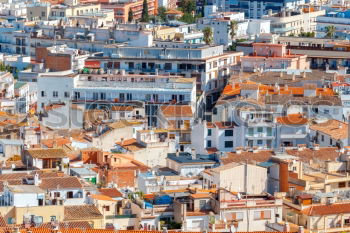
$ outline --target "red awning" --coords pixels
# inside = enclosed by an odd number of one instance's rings
[[[88,60],[86,60],[85,63],[85,68],[100,68],[100,61]]]

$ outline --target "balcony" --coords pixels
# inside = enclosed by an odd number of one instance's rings
[[[131,218],[135,218],[137,217],[136,214],[131,214],[129,215],[106,215],[105,218],[108,219],[118,219]]]
[[[271,134],[265,133],[256,133],[254,134],[247,134],[246,137],[248,139],[273,139],[276,137]]]

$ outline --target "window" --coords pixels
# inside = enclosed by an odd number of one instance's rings
[[[329,110],[328,109],[324,109],[324,114],[329,114]]]
[[[110,206],[104,206],[105,211],[109,211],[110,210]]]
[[[172,64],[170,63],[165,63],[164,68],[166,70],[171,70],[172,68]]]
[[[47,96],[45,94],[45,91],[41,91],[41,96],[43,97]]]
[[[207,148],[211,148],[212,147],[212,143],[211,140],[207,140]]]
[[[200,209],[204,209],[206,205],[206,200],[200,200],[199,203],[199,207]]]
[[[67,194],[67,198],[73,198],[73,192],[72,191],[68,191]]]
[[[212,135],[212,131],[213,130],[209,129],[207,131],[207,136],[211,136]]]
[[[346,187],[346,183],[344,182],[339,182],[338,184],[338,188],[345,188]]]
[[[248,134],[249,136],[253,136],[254,134],[254,128],[249,128],[248,130]]]
[[[257,130],[258,133],[262,133],[263,132],[263,128],[262,127],[258,127]]]
[[[324,139],[324,135],[321,135],[321,140],[323,143]]]
[[[53,97],[56,98],[58,97],[58,91],[53,91]]]
[[[60,197],[60,192],[54,192],[54,196],[55,198]]]
[[[333,143],[332,139],[330,139],[330,145],[334,144]]]
[[[225,130],[225,136],[233,136],[233,130]]]
[[[263,143],[263,141],[262,140],[258,140],[257,143],[258,145],[262,145]]]
[[[256,220],[271,219],[271,212],[270,210],[267,210],[263,211],[255,211],[254,214],[254,219]]]
[[[68,92],[64,92],[64,96],[65,98],[69,98],[70,97],[70,93]]]
[[[105,100],[106,98],[106,93],[100,93],[100,98],[101,100]]]
[[[225,148],[232,148],[233,146],[233,141],[225,141]]]
[[[74,92],[74,95],[75,99],[80,99],[80,92]]]
[[[41,12],[41,16],[44,17],[46,16],[46,12]]]
[[[217,115],[217,108],[213,108],[213,114],[216,115]]]
[[[238,221],[243,220],[243,212],[234,212],[236,213],[232,213],[232,219]]]
[[[56,216],[50,216],[50,221],[52,222],[56,221]]]

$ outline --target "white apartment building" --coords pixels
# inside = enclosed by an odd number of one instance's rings
[[[68,105],[73,104],[82,109],[95,109],[104,106],[111,110],[112,106],[115,104],[123,105],[134,102],[145,102],[145,110],[149,125],[156,126],[157,122],[156,114],[159,106],[163,104],[175,103],[180,104],[189,104],[194,112],[196,105],[196,87],[194,78],[183,78],[178,76],[152,75],[139,75],[113,74],[109,73],[103,74],[75,74],[69,70],[64,72],[53,72],[40,75],[38,79],[38,112],[45,112],[45,106],[49,106],[53,104],[63,104]]]
[[[273,15],[269,15],[263,18],[271,21],[271,32],[283,36],[288,36],[292,34],[294,35],[298,35],[302,32],[312,32],[316,31],[316,27],[317,23],[316,18],[320,16],[325,15],[325,10],[317,10],[309,12],[308,13],[307,8],[296,11],[283,11]]]
[[[232,43],[232,39],[230,33],[231,33],[230,29],[230,25],[232,20],[237,22],[237,28],[235,32],[235,38],[242,38],[253,37],[257,36],[262,33],[270,33],[270,21],[268,20],[254,19],[256,20],[246,20],[244,17],[244,13],[231,13],[231,15],[224,12],[219,12],[205,18],[199,19],[198,24],[198,28],[202,29],[208,26],[212,28],[213,32],[213,36],[214,44],[221,45],[226,47]]]
[[[327,34],[327,27],[330,26],[334,26],[335,28],[335,33],[334,37],[342,37],[349,38],[350,23],[349,20],[350,16],[349,14],[349,10],[343,12],[342,11],[338,11],[328,12],[326,15],[317,17],[317,32],[316,36],[319,38],[324,38]]]
[[[99,62],[102,68],[117,69],[121,69],[127,72],[138,73],[152,73],[176,75],[182,75],[186,77],[196,77],[197,83],[197,90],[202,90],[208,92],[215,89],[223,87],[224,81],[230,72],[230,68],[237,63],[239,57],[243,53],[231,52],[224,52],[224,47],[215,45],[211,46],[200,44],[192,44],[177,42],[156,42],[150,47],[134,47],[119,45],[115,45],[105,46],[103,57],[92,57],[88,60]]]
[[[193,187],[201,188],[201,181],[196,178],[198,177],[183,177],[179,176],[174,173],[170,174],[165,173],[165,174],[153,172],[149,172],[145,173],[138,174],[137,181],[138,185],[138,189],[145,194],[156,193],[165,190],[171,190],[184,189],[190,186]]]

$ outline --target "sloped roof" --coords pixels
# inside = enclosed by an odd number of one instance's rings
[[[49,158],[63,158],[68,157],[66,153],[63,149],[59,148],[58,150],[57,148],[51,149],[52,148],[47,149],[43,149],[39,148],[41,149],[28,149],[27,151],[30,156],[34,158],[42,159]]]
[[[339,121],[334,119],[331,119],[326,122],[312,125],[310,127],[311,130],[318,131],[325,134],[329,135],[332,138],[337,140],[339,139],[341,139],[339,140],[348,138],[348,124],[344,122]]]
[[[310,207],[301,211],[301,213],[302,213],[309,216],[321,216],[326,215],[339,214],[350,213],[350,203],[343,203],[341,204],[322,205],[312,206]]]
[[[82,185],[78,178],[70,176],[71,177],[61,177],[47,178],[43,178],[41,181],[40,188],[45,189],[57,189],[82,188]]]
[[[188,105],[164,105],[166,106],[161,106],[160,110],[165,117],[192,117],[193,115],[191,107]]]
[[[92,205],[75,205],[71,206],[65,206],[64,210],[64,214],[65,214],[64,220],[80,220],[97,219],[101,219],[104,217],[103,216],[97,208],[96,206]]]
[[[103,188],[99,189],[99,192],[104,195],[111,197],[111,198],[122,197],[122,193],[120,192],[115,188]]]

